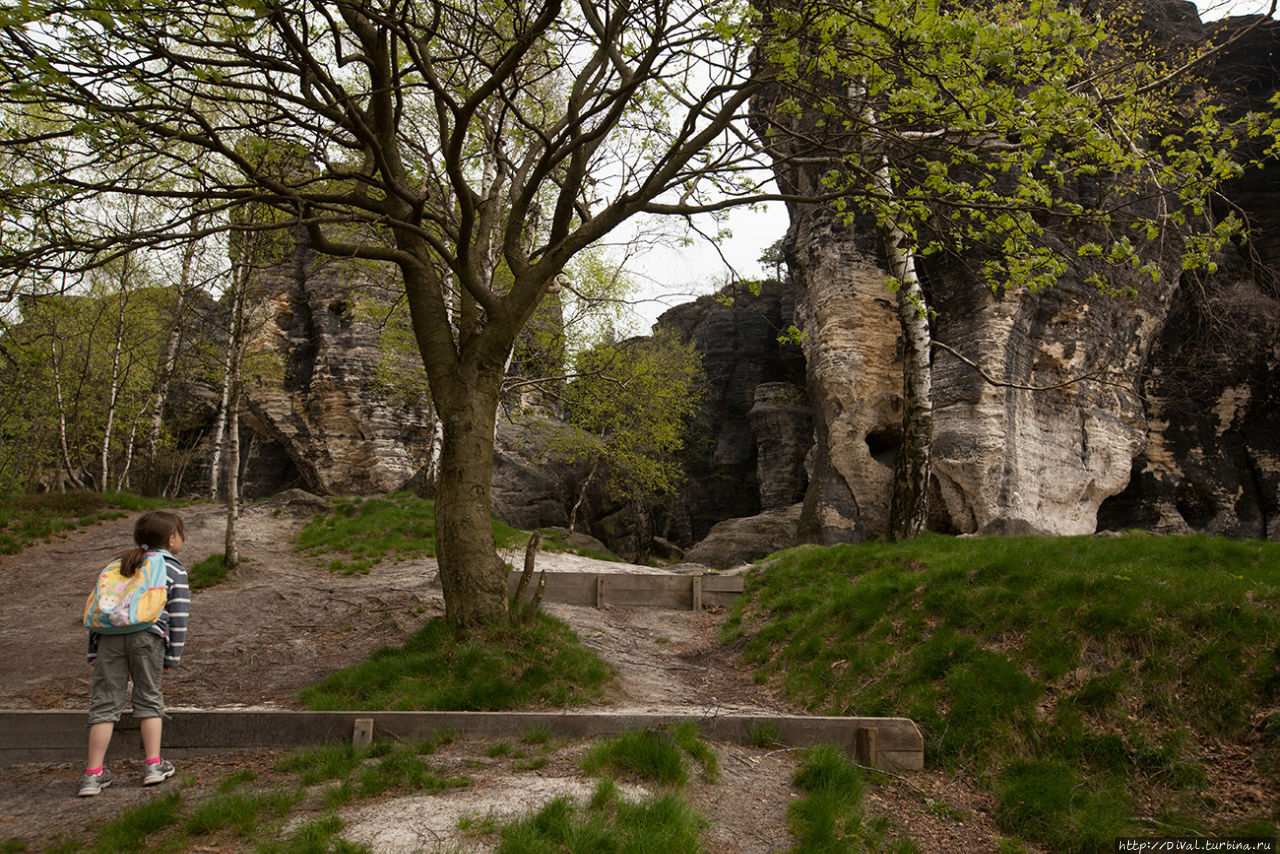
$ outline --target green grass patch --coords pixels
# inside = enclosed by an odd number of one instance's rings
[[[783,745],[781,731],[777,724],[769,721],[765,721],[752,724],[749,728],[748,735],[748,743],[757,748],[768,749],[779,747]]]
[[[497,818],[491,814],[483,816],[473,816],[465,815],[460,817],[458,821],[458,828],[470,837],[481,837],[496,833],[499,829]]]
[[[379,759],[370,766],[362,768],[355,779],[355,794],[361,798],[374,797],[392,789],[407,789],[415,791],[437,792],[472,785],[468,778],[457,776],[446,776],[440,773],[418,755],[402,750],[397,750]]]
[[[699,729],[696,723],[692,721],[685,721],[671,728],[671,736],[678,747],[701,767],[701,777],[707,782],[716,782],[718,778],[718,757],[701,737]]]
[[[867,784],[863,772],[838,749],[830,746],[819,746],[804,750],[802,765],[791,781],[803,794],[788,807],[788,826],[797,841],[793,851],[805,854],[840,854],[851,851],[911,852],[918,850],[909,839],[896,837],[892,824],[887,819],[867,817],[864,806]]]
[[[221,779],[211,793],[198,798],[174,789],[140,806],[121,811],[118,817],[101,826],[95,839],[85,846],[70,838],[57,839],[42,849],[70,852],[183,851],[230,844],[232,850],[301,854],[308,852],[365,852],[369,849],[339,838],[345,823],[330,811],[354,801],[374,798],[389,792],[435,792],[472,784],[469,779],[444,774],[422,758],[435,750],[438,739],[416,742],[378,742],[362,750],[348,743],[319,745],[293,752],[276,764],[275,771],[296,775],[296,785],[277,781],[268,786],[252,786],[259,778],[252,769],[242,769]],[[319,817],[285,834],[288,816],[299,808],[310,813],[318,806],[324,807]],[[14,839],[7,850],[25,850],[26,843]]]
[[[223,791],[202,801],[194,807],[183,823],[184,830],[193,835],[208,835],[227,828],[245,838],[253,838],[258,835],[264,814],[277,819],[287,815],[299,798],[297,792],[277,791],[258,793],[246,793],[231,791]]]
[[[205,589],[216,585],[225,580],[228,571],[223,554],[215,554],[208,557],[191,566],[188,570],[189,587],[192,591]]]
[[[552,852],[661,852],[668,854],[692,854],[703,851],[701,835],[706,823],[677,796],[671,793],[633,803],[621,797],[615,784],[610,781],[601,781],[585,809],[566,798],[556,798],[536,812],[502,828],[498,853],[505,854],[548,854]]]
[[[393,789],[434,792],[471,785],[468,778],[443,775],[422,757],[435,752],[436,742],[428,741],[400,743],[377,742],[366,748],[358,748],[349,742],[324,744],[298,750],[277,764],[277,770],[296,773],[301,785],[305,787],[328,783],[338,783],[325,792],[323,798],[326,806],[336,808],[358,799],[375,797]]]
[[[742,640],[744,660],[793,699],[822,714],[904,715],[915,719],[925,733],[927,760],[974,773],[999,796],[998,821],[1009,832],[1060,851],[1109,850],[1110,837],[1161,818],[1135,815],[1140,793],[1179,820],[1186,833],[1218,832],[1199,745],[1221,740],[1260,744],[1265,787],[1280,788],[1280,749],[1265,731],[1266,712],[1280,702],[1280,543],[1134,535],[1114,538],[954,538],[927,536],[904,543],[799,548],[782,553],[748,576],[747,589],[726,622],[724,640]],[[1276,814],[1258,817],[1275,824]]]
[[[574,706],[598,699],[612,674],[609,666],[579,644],[577,636],[563,623],[541,613],[532,623],[506,624],[483,629],[460,639],[442,618],[430,621],[401,647],[380,649],[366,661],[340,671],[302,692],[301,699],[306,708],[321,710],[446,710],[491,711]]]
[[[545,767],[549,764],[549,760],[544,756],[517,760],[513,762],[511,766],[513,771],[533,771]]]
[[[104,825],[99,832],[91,850],[105,854],[115,854],[126,851],[141,851],[150,847],[150,840],[162,831],[178,824],[180,820],[181,795],[175,790],[144,804],[123,810],[119,816]]]
[[[1108,783],[1087,785],[1075,766],[1059,760],[1014,760],[1003,770],[998,781],[999,804],[997,818],[1002,827],[1018,836],[1038,841],[1054,850],[1069,851],[1110,851],[1117,836],[1142,835],[1146,832],[1131,819],[1128,800],[1117,777],[1108,774]]]
[[[325,563],[330,570],[346,574],[364,574],[383,559],[398,561],[435,556],[435,510],[433,501],[420,498],[408,492],[397,492],[378,497],[363,498],[357,497],[333,499],[330,510],[314,517],[299,534],[296,543],[297,549],[317,558],[333,554]],[[500,548],[516,545],[529,536],[494,519],[492,524],[495,540]]]
[[[49,542],[54,536],[85,526],[110,519],[121,518],[132,512],[171,507],[182,504],[171,499],[149,498],[122,492],[95,493],[85,490],[61,493],[42,493],[33,495],[0,497],[0,553],[14,554],[37,542]]]
[[[335,814],[301,824],[291,835],[282,840],[271,840],[256,847],[259,854],[366,854],[370,851],[367,847],[356,845],[340,838],[339,834],[345,828],[345,822]]]
[[[715,781],[718,771],[718,758],[700,737],[696,723],[684,722],[668,729],[656,729],[631,731],[595,744],[582,760],[582,766],[588,774],[610,773],[622,777],[680,787],[688,780],[685,757],[689,757],[701,766],[703,779]]]

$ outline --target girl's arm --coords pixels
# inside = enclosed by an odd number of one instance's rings
[[[168,612],[168,626],[164,665],[165,669],[178,666],[182,655],[190,610],[190,595],[187,572],[176,559],[166,556],[166,565],[168,580],[168,599],[166,607]]]

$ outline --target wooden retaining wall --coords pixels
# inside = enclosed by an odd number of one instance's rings
[[[628,608],[647,607],[686,610],[729,606],[743,591],[744,581],[742,575],[635,573],[547,572],[543,602],[603,608]],[[513,570],[508,577],[509,594],[515,595],[521,573]],[[532,595],[538,576],[536,572],[528,596]],[[440,587],[438,575],[431,586]]]
[[[693,720],[708,740],[741,743],[757,742],[766,733],[784,747],[829,743],[840,746],[865,765],[891,771],[923,770],[923,739],[916,724],[907,718],[853,718],[729,714],[718,715],[618,714],[591,712],[324,712],[277,710],[170,710],[164,733],[165,755],[177,757],[245,749],[292,748],[329,741],[354,739],[359,743],[382,739],[401,740],[426,739],[445,730],[463,736],[517,738],[536,728],[561,738],[595,738]],[[86,711],[0,710],[0,765],[26,762],[83,760],[86,747]],[[109,756],[113,759],[134,758],[141,754],[137,720],[126,717],[117,725]]]

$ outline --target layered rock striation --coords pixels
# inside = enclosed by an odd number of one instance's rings
[[[762,509],[777,509],[802,500],[808,484],[804,460],[812,444],[811,401],[804,387],[804,359],[797,346],[780,341],[794,322],[794,290],[772,280],[753,290],[741,285],[669,310],[659,318],[658,324],[675,330],[693,342],[701,356],[708,392],[695,435],[688,439],[683,462],[689,486],[658,523],[659,533],[685,546],[703,539],[715,524],[727,518],[755,516]]]
[[[1166,322],[1140,382],[1148,426],[1146,445],[1133,461],[1129,486],[1100,510],[1099,525],[1108,528],[1139,528],[1164,532],[1200,531],[1233,537],[1280,538],[1280,193],[1280,163],[1273,159],[1225,187],[1221,214],[1232,208],[1247,217],[1251,240],[1223,254],[1215,276],[1184,278],[1171,301]],[[1280,25],[1269,20],[1248,33],[1219,57],[1210,77],[1232,112],[1263,108],[1280,86]],[[1219,37],[1249,25],[1255,18],[1234,18],[1216,25]]]
[[[409,391],[414,375],[423,371],[411,353],[400,354],[379,345],[380,322],[389,309],[370,300],[370,294],[378,294],[377,269],[347,261],[320,257],[299,241],[291,260],[257,271],[250,292],[250,336],[245,424],[251,432],[244,474],[246,495],[252,497],[297,484],[316,494],[373,494],[407,488],[432,461],[436,439],[433,412],[427,395]]]
[[[925,291],[936,314],[933,370],[934,430],[930,528],[955,533],[1089,534],[1102,524],[1260,536],[1275,531],[1275,406],[1275,249],[1273,164],[1231,187],[1232,201],[1249,213],[1256,237],[1208,281],[1180,277],[1178,246],[1155,256],[1163,273],[1159,282],[1130,278],[1133,296],[1106,298],[1084,283],[1088,269],[1076,270],[1051,291],[997,290],[972,279],[962,264],[930,261],[922,266]],[[815,439],[802,535],[823,542],[862,539],[886,534],[894,460],[901,439],[902,373],[899,326],[874,223],[841,220],[823,206],[793,206],[787,253],[797,291],[795,313],[806,337],[807,387],[815,421]],[[1280,30],[1272,21],[1218,61],[1216,72],[1247,106],[1276,92],[1276,51]],[[1195,39],[1205,34],[1189,3],[1155,2],[1147,25],[1168,41]],[[795,171],[779,176],[784,185],[801,189],[818,179]]]

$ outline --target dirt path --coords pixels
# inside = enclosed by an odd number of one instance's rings
[[[166,675],[166,701],[172,708],[266,707],[297,708],[296,692],[330,672],[363,659],[379,647],[399,643],[443,610],[432,559],[381,565],[363,577],[335,575],[294,551],[291,541],[306,517],[270,503],[251,506],[240,521],[241,552],[248,560],[232,579],[193,596],[192,626],[182,666]],[[0,575],[17,595],[0,603],[0,708],[87,709],[90,671],[84,661],[83,600],[98,569],[130,542],[132,518],[99,524],[0,560]],[[618,711],[800,713],[759,684],[716,642],[719,614],[649,610],[622,611],[550,605],[545,609],[570,625],[586,645],[614,666],[618,674],[602,707]],[[354,808],[346,815],[350,837],[380,852],[429,850],[446,845],[472,845],[457,830],[458,815],[499,815],[590,784],[576,769],[581,745],[561,745],[542,769],[522,772],[484,757],[484,745],[462,741],[432,760],[465,768],[477,785],[442,795],[387,800]],[[712,852],[768,852],[789,847],[785,819],[795,758],[793,753],[720,745],[721,781],[691,784],[688,798],[711,822],[707,841]],[[78,763],[13,767],[0,780],[0,842],[10,838],[47,841],[60,832],[85,837],[86,825],[154,795],[129,782],[109,790],[111,796],[82,801],[74,797]],[[875,791],[870,802],[929,852],[998,850],[982,792],[930,771]],[[189,566],[222,549],[222,508],[204,505],[183,510],[188,542],[181,558]],[[270,757],[247,755],[185,761],[181,772],[187,788],[196,794],[238,763],[269,769]],[[644,568],[543,554],[537,565],[548,570],[649,571]],[[133,770],[124,762],[116,771],[132,780]]]

